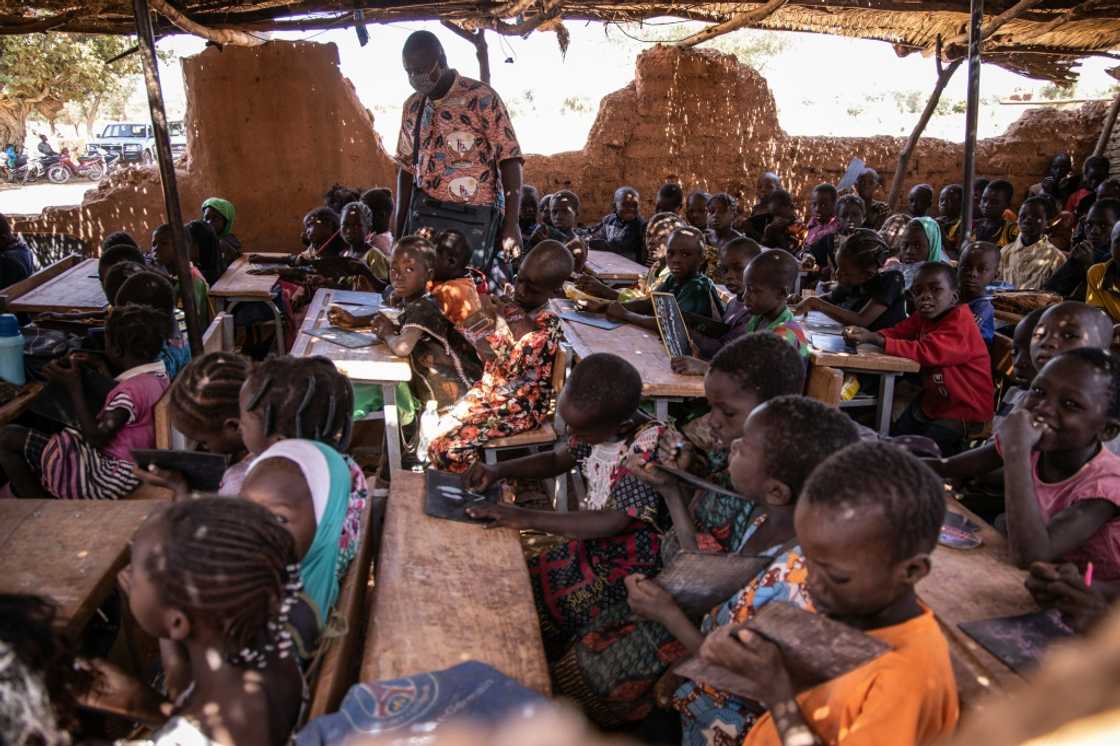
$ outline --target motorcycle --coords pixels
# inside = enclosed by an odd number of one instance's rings
[[[57,164],[60,158],[59,154],[37,158],[28,162],[17,179],[24,184],[40,180],[46,177],[51,167]]]
[[[50,181],[57,184],[66,183],[72,176],[85,177],[95,181],[100,181],[106,173],[106,161],[99,153],[89,154],[79,157],[77,163],[73,160],[68,148],[64,148],[57,162],[48,167],[47,176]]]

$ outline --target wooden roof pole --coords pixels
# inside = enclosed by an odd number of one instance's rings
[[[1098,156],[1103,155],[1108,143],[1120,110],[1120,93],[1118,93],[1111,104],[1106,117],[1104,125],[1093,152],[1093,156]]]
[[[169,133],[158,69],[151,15],[147,0],[133,0],[133,4],[156,150],[168,222],[171,228],[180,297],[187,323],[189,344],[193,355],[200,355],[203,351],[199,318],[195,304],[191,269],[170,143]]]
[[[166,0],[150,0],[151,7],[164,16],[173,24],[184,31],[201,37],[222,45],[254,46],[263,44],[265,40],[251,34],[233,29],[212,29],[196,22],[174,7]]]
[[[979,94],[981,67],[981,42],[983,34],[982,24],[984,0],[971,0],[971,12],[969,30],[968,81],[965,140],[964,147],[964,163],[962,207],[961,247],[971,234],[974,215],[975,156],[978,124]]]
[[[782,7],[787,4],[788,0],[770,0],[761,6],[752,10],[737,14],[718,24],[713,24],[678,42],[676,46],[685,47],[691,47],[732,31],[760,22],[770,16]]]
[[[1016,40],[1019,44],[1040,37],[1078,18],[1093,8],[1112,0],[1086,0],[1086,1],[1068,10],[1056,18],[1019,36]]]
[[[474,45],[479,65],[479,79],[486,84],[490,84],[491,74],[487,43],[485,37],[485,29],[481,28],[473,32],[467,30],[452,22],[444,20],[440,23],[446,28]]]
[[[1020,0],[1019,2],[994,18],[983,26],[980,38],[990,38],[993,33],[1008,22],[1017,18],[1041,4],[1046,0]],[[970,34],[965,33],[944,41],[944,47],[948,49],[970,40]]]
[[[948,67],[943,67],[941,63],[939,42],[937,58],[935,58],[938,77],[924,109],[918,121],[912,131],[906,144],[900,154],[891,185],[887,202],[891,209],[895,209],[901,190],[903,178],[913,153],[938,104],[943,91],[953,75],[963,62],[963,58],[959,58],[951,62]]]

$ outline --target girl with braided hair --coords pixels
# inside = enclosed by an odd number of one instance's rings
[[[287,617],[301,586],[292,536],[269,511],[248,501],[213,497],[174,503],[151,516],[133,536],[130,563],[117,578],[128,599],[130,611],[144,631],[161,640],[161,647],[186,647],[188,685],[180,692],[170,674],[168,681],[172,716],[146,743],[157,744],[189,743],[262,746],[286,743],[304,702],[304,687],[287,632]],[[135,685],[142,708],[158,723],[170,707],[157,693]]]
[[[0,462],[16,494],[23,498],[119,499],[133,492],[141,482],[134,474],[132,450],[151,448],[155,445],[154,407],[170,384],[159,355],[170,332],[171,322],[166,312],[146,306],[132,304],[114,307],[108,318],[105,334],[106,360],[117,381],[98,410],[84,398],[82,367],[94,367],[98,362],[87,354],[76,353],[64,360],[55,360],[43,369],[44,377],[63,386],[80,425],[77,429],[67,428],[53,435],[11,424],[0,432]]]
[[[390,273],[394,295],[402,302],[403,310],[395,324],[383,315],[375,315],[371,323],[373,331],[383,339],[394,355],[409,358],[412,371],[411,392],[418,401],[436,401],[441,412],[445,412],[481,377],[482,367],[477,354],[472,346],[441,311],[434,298],[426,292],[433,277],[436,260],[436,248],[426,239],[411,236],[401,239],[392,255]]]

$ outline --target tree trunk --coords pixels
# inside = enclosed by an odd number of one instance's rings
[[[93,138],[94,134],[93,129],[97,116],[99,112],[102,99],[102,95],[98,94],[88,108],[83,110],[84,122],[88,138]]]
[[[0,97],[0,147],[4,147],[9,143],[15,144],[18,149],[22,150],[27,133],[27,119],[31,107],[23,103]]]

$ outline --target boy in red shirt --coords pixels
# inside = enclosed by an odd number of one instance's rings
[[[893,327],[875,333],[855,326],[844,329],[844,336],[851,343],[869,343],[884,347],[887,354],[912,359],[921,365],[923,392],[895,422],[890,435],[923,435],[937,442],[944,456],[951,456],[961,451],[970,426],[989,422],[993,415],[994,390],[989,354],[968,306],[960,303],[956,274],[948,264],[925,263],[919,269],[911,288],[917,313]]]

